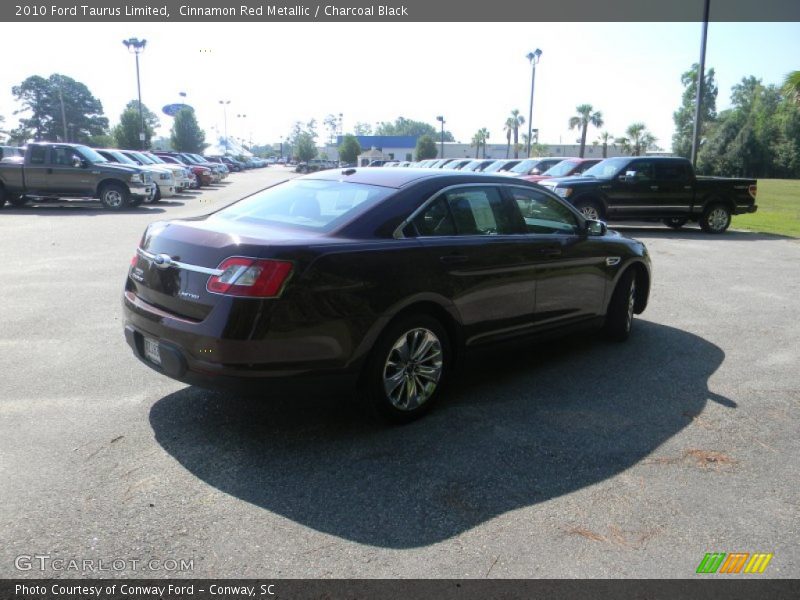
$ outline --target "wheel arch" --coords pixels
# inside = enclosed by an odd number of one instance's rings
[[[447,333],[454,365],[462,358],[464,349],[464,338],[461,328],[461,321],[457,310],[454,305],[442,297],[435,294],[422,294],[407,299],[396,305],[381,316],[373,325],[362,340],[354,354],[355,360],[359,364],[358,369],[362,373],[369,353],[385,330],[397,321],[412,314],[425,314],[431,316],[441,323]]]
[[[598,205],[602,211],[603,215],[602,216],[605,220],[608,216],[608,205],[606,199],[600,194],[595,191],[586,191],[588,192],[580,193],[574,197],[568,199],[569,201],[576,209],[579,202],[592,202]]]
[[[95,189],[95,197],[99,198],[102,191],[105,186],[112,184],[121,185],[130,193],[130,188],[127,183],[122,180],[112,177],[108,177],[99,181]]]
[[[634,309],[635,314],[640,314],[644,311],[648,304],[651,285],[651,272],[643,260],[635,259],[626,264],[624,268],[620,269],[616,275],[606,297],[606,311],[616,289],[624,274],[633,269],[636,280],[636,295]]]

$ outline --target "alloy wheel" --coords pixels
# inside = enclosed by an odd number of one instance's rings
[[[414,410],[426,402],[434,393],[442,374],[443,364],[443,355],[441,341],[431,330],[423,328],[417,328],[404,333],[395,343],[388,354],[383,371],[383,384],[386,397],[395,408],[405,411]]]

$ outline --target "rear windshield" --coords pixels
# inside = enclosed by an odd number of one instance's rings
[[[295,179],[275,186],[258,193],[217,212],[214,216],[228,220],[275,225],[287,225],[315,231],[326,232],[331,231],[349,222],[395,191],[390,188],[336,181],[305,179]]]

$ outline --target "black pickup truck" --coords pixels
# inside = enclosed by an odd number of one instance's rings
[[[52,198],[97,198],[106,209],[119,210],[131,206],[136,206],[155,195],[155,185],[147,172],[137,167],[111,163],[92,149],[83,145],[55,143],[32,143],[27,146],[24,157],[19,159],[8,159],[0,162],[0,209],[7,201],[16,206],[23,206],[31,197]]]
[[[577,177],[557,178],[541,181],[541,185],[547,187],[570,202],[588,218],[599,220],[658,220],[677,230],[689,221],[697,221],[703,230],[710,233],[723,233],[729,226],[733,215],[756,212],[756,180],[696,176],[690,162],[684,158],[664,157],[619,157],[603,160]]]

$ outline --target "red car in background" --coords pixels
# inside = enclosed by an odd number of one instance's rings
[[[567,158],[553,166],[541,174],[522,176],[521,179],[534,182],[555,177],[577,176],[601,161],[602,159]]]

